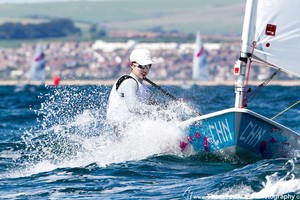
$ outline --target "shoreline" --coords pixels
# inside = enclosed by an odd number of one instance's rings
[[[234,86],[234,81],[222,81],[218,82],[206,81],[197,81],[169,80],[161,81],[163,80],[156,80],[158,81],[153,81],[158,85],[163,85],[184,86],[189,86],[193,85],[206,86],[219,86],[217,85]],[[114,79],[112,80],[61,80],[59,85],[104,85],[109,86],[113,85],[116,80]],[[40,85],[40,83],[38,82],[28,82],[22,81],[22,82],[15,80],[0,80],[0,86],[13,86],[25,84]],[[285,80],[274,80],[276,81],[271,81],[268,85],[289,86],[300,86],[300,80],[293,80],[289,81]],[[249,81],[249,85],[259,85],[264,81]],[[47,85],[53,85],[53,81],[49,80],[44,83]]]

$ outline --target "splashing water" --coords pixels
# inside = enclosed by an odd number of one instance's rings
[[[43,102],[40,109],[35,111],[38,117],[39,125],[32,128],[24,133],[23,138],[27,149],[23,153],[22,161],[23,175],[28,175],[40,172],[53,170],[59,167],[72,167],[85,166],[95,162],[101,167],[114,163],[125,162],[131,160],[141,160],[156,155],[166,154],[181,155],[179,146],[179,142],[182,137],[179,128],[175,125],[178,121],[178,115],[186,115],[184,107],[170,102],[168,110],[159,111],[155,119],[141,118],[134,119],[131,123],[123,127],[116,127],[106,120],[107,93],[100,92],[97,87],[87,90],[80,90],[80,94],[78,88],[66,87],[68,88],[57,88],[52,95],[47,93],[45,102]],[[160,113],[169,120],[161,120]]]

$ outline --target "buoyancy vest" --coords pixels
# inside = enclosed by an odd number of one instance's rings
[[[138,101],[144,104],[148,104],[150,103],[150,99],[152,94],[150,90],[136,79],[135,77],[128,75],[123,75],[116,81],[112,88],[111,92],[109,96],[107,111],[107,118],[108,120],[121,121],[125,121],[132,120],[132,118],[136,117],[136,114],[129,111],[128,107],[124,98],[124,93],[122,93],[118,92],[118,90],[123,81],[127,79],[133,79],[136,81],[137,85],[136,97]]]

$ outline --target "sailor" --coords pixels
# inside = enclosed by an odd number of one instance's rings
[[[153,104],[154,101],[152,97],[152,93],[148,87],[143,84],[143,80],[148,74],[150,70],[153,63],[149,50],[145,49],[134,49],[130,55],[130,63],[131,73],[128,75],[124,75],[119,78],[114,84],[110,93],[108,101],[107,114],[107,119],[112,121],[121,122],[132,121],[133,118],[137,117],[146,116],[158,108],[158,106]]]

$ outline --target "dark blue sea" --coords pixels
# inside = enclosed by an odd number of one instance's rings
[[[184,199],[296,199],[300,199],[300,157],[263,160],[252,163],[241,163],[194,155],[185,155],[181,153],[178,143],[181,136],[177,126],[178,118],[171,116],[169,120],[151,119],[132,120],[131,124],[123,131],[118,133],[105,119],[107,100],[111,87],[100,85],[91,86],[29,86],[22,88],[14,86],[0,86],[0,170],[0,199]],[[181,100],[181,104],[187,104],[203,114],[229,108],[234,106],[234,86],[204,86],[194,85],[185,89],[178,86],[161,86],[166,90]],[[264,89],[248,104],[248,108],[270,118],[287,108],[300,99],[300,87],[269,86]],[[300,133],[300,103],[276,117],[276,121]],[[168,98],[154,90],[161,102],[168,103]],[[178,109],[171,108],[170,115],[176,113]]]

